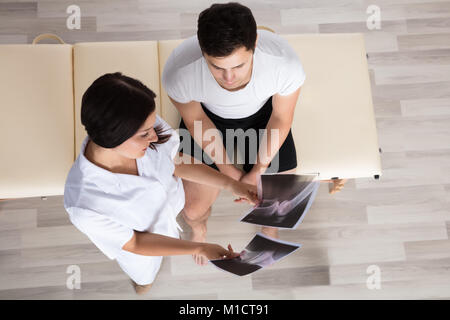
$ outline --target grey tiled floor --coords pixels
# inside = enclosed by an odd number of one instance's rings
[[[252,9],[259,24],[269,26],[279,33],[310,33],[361,32],[365,34],[374,105],[380,144],[383,173],[381,180],[358,179],[347,184],[344,190],[333,196],[329,195],[325,184],[321,186],[316,201],[299,229],[280,232],[281,239],[303,243],[301,249],[272,267],[247,277],[239,278],[219,271],[212,266],[197,267],[190,256],[166,257],[151,292],[143,297],[136,296],[128,279],[114,261],[110,261],[82,234],[70,224],[62,205],[62,197],[20,199],[0,202],[0,299],[276,299],[291,299],[338,298],[347,299],[450,298],[450,1],[424,0],[385,0],[371,1],[327,0],[313,1],[293,0],[281,1],[241,1]],[[70,31],[66,29],[67,8],[73,1],[35,1],[19,2],[0,0],[0,43],[30,43],[38,33],[55,32],[69,43],[89,41],[177,39],[195,34],[197,14],[212,1],[145,1],[141,0],[77,1],[82,11],[82,29]],[[231,194],[223,193],[215,204],[208,226],[208,240],[224,245],[231,242],[236,250],[243,248],[257,230],[254,226],[236,223],[247,207],[233,203]],[[381,7],[382,29],[369,31],[366,26],[367,8],[371,3]],[[69,265],[78,265],[81,271],[81,289],[69,290],[66,286]],[[370,265],[379,266],[381,273],[381,290],[369,290],[366,285]]]

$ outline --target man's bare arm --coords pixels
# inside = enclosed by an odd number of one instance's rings
[[[230,163],[232,163],[228,157],[221,139],[213,142],[207,141],[203,141],[204,132],[209,129],[217,130],[216,126],[204,112],[200,103],[196,101],[192,101],[187,103],[180,103],[169,97],[169,98],[179,112],[187,128],[194,139],[214,162],[221,172],[222,172],[238,181],[242,173]],[[194,121],[201,121],[202,126],[201,137],[196,137],[194,130]],[[213,150],[215,150],[214,154],[210,152],[212,148],[205,148],[211,143],[215,143]]]
[[[252,171],[257,172],[265,171],[285,140],[291,128],[293,120],[295,108],[300,93],[301,87],[287,96],[283,96],[276,94],[273,96],[272,101],[273,110],[268,123],[267,122],[266,130],[260,143],[260,147],[256,161],[256,163],[252,170]],[[271,134],[271,130],[278,130],[278,141],[272,141],[274,137]],[[262,149],[266,147],[266,151]]]

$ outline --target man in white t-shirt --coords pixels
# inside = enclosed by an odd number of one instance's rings
[[[296,153],[291,128],[295,108],[305,76],[301,62],[295,52],[283,38],[269,31],[257,30],[256,23],[250,9],[237,3],[227,4],[215,4],[199,14],[197,35],[186,40],[175,49],[167,60],[162,77],[162,83],[172,102],[181,114],[182,120],[180,124],[181,152],[188,153],[216,169],[237,180],[256,185],[260,173],[270,172],[294,173],[297,166]],[[186,198],[186,203],[183,214],[186,221],[193,229],[192,241],[206,241],[206,222],[210,214],[212,204],[219,194],[219,190],[183,180]],[[235,139],[238,149],[244,152],[244,172],[233,165],[231,161]],[[277,237],[277,229],[263,227],[262,232],[272,237]],[[194,257],[199,264],[206,264],[205,259],[201,257]],[[220,135],[211,135],[211,129],[217,129]]]

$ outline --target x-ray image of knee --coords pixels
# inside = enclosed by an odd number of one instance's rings
[[[253,251],[245,249],[240,254],[241,261],[247,263],[257,265],[262,267],[266,267],[271,265],[284,256],[283,252],[274,250],[257,251]]]
[[[292,243],[269,238],[260,233],[258,233],[240,254],[240,256],[236,258],[227,260],[212,260],[211,262],[218,267],[224,270],[241,276],[252,273],[260,269],[271,265],[290,254],[302,246],[300,244]]]
[[[308,192],[307,187],[319,176],[316,174],[301,175],[291,174],[264,174],[260,176],[261,180],[258,184],[258,194],[261,199],[276,199],[281,202],[293,199],[304,192]]]
[[[311,206],[317,192],[320,182],[312,180],[317,176],[313,175],[262,175],[260,187],[258,191],[262,196],[261,202],[241,219],[242,222],[281,228],[295,228],[300,223]]]

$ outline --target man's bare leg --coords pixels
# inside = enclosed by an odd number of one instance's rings
[[[185,193],[185,206],[182,213],[185,221],[191,227],[192,231],[191,241],[202,242],[206,242],[207,225],[207,221],[211,213],[211,207],[214,202],[220,193],[219,189],[204,185],[185,180],[182,180]],[[195,262],[200,265],[206,265],[208,261],[206,257],[199,255],[193,255]]]
[[[278,228],[268,227],[262,227],[261,232],[265,235],[272,238],[277,239],[279,238],[278,232]],[[297,169],[295,168],[293,169],[281,172],[278,173],[280,174],[295,174]]]

